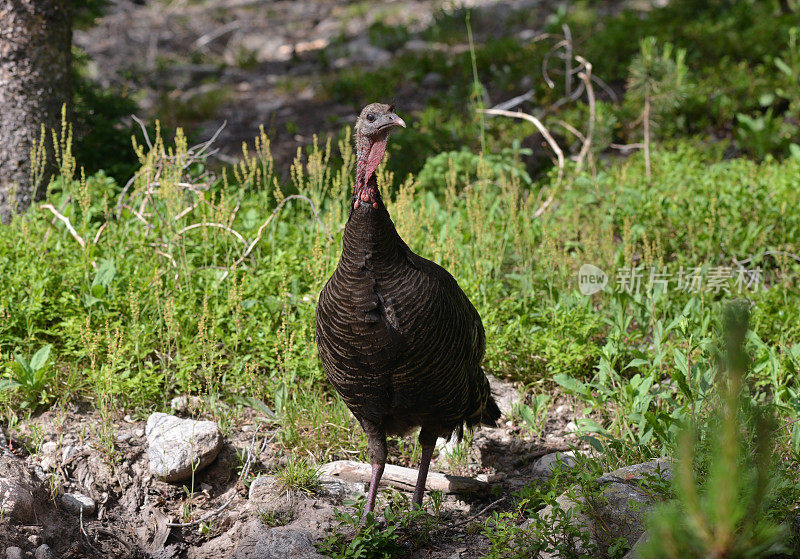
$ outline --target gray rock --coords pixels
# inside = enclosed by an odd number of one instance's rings
[[[170,408],[173,412],[180,413],[184,413],[196,411],[200,409],[202,405],[202,401],[199,397],[183,395],[175,397],[170,401]]]
[[[27,541],[33,545],[35,547],[39,546],[41,543],[41,537],[37,534],[31,534],[27,537]]]
[[[312,537],[308,532],[290,529],[285,527],[268,528],[255,519],[245,527],[245,533],[232,557],[234,559],[324,559],[316,550]]]
[[[536,461],[532,469],[532,473],[535,477],[544,478],[550,478],[559,470],[565,471],[574,468],[577,462],[572,451],[566,452],[557,452],[548,454],[543,456]]]
[[[365,483],[357,483],[345,481],[335,477],[323,474],[319,476],[318,480],[320,492],[340,502],[348,500],[354,499],[360,496],[365,496],[367,488]]]
[[[85,516],[94,514],[96,509],[96,505],[93,499],[80,493],[74,492],[65,494],[61,498],[61,503],[65,510],[75,515],[80,515],[81,513]]]
[[[507,418],[510,417],[515,407],[522,402],[522,397],[518,390],[510,383],[501,380],[491,375],[487,375],[493,395],[503,416]]]
[[[10,453],[0,451],[0,508],[3,512],[5,517],[9,517],[26,524],[34,518],[34,509],[35,501],[34,494],[38,486],[31,475],[25,467],[23,462]]]
[[[10,546],[12,547],[7,547],[5,551],[6,559],[23,559],[23,553],[21,548],[14,546]]]
[[[148,456],[151,473],[165,481],[172,482],[182,481],[191,477],[194,471],[198,471],[210,464],[217,456],[222,444],[222,439],[217,423],[210,421],[197,421],[189,419],[183,419],[163,413],[154,413],[148,419],[146,426],[146,434],[148,442]]]
[[[36,549],[35,554],[35,559],[55,559],[55,555],[49,546],[45,544],[42,544]]]
[[[637,547],[644,533],[644,517],[655,503],[652,491],[644,488],[650,478],[660,478],[666,481],[672,479],[670,460],[662,458],[648,462],[620,468],[597,478],[596,483],[603,488],[597,498],[592,498],[589,504],[582,495],[577,494],[575,500],[564,493],[555,500],[563,510],[572,512],[570,524],[590,535],[590,541],[604,554],[615,538],[624,537],[630,543],[636,542]],[[540,518],[547,521],[553,519],[553,507],[548,505],[539,512]],[[576,551],[581,553],[587,550],[578,545]]]

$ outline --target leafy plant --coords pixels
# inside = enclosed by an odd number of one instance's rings
[[[33,410],[39,405],[48,403],[52,395],[51,384],[54,375],[51,370],[51,363],[49,359],[52,346],[48,344],[43,346],[28,360],[17,352],[13,352],[14,360],[10,366],[11,372],[10,376],[0,380],[0,390],[16,390],[22,397],[21,407]]]
[[[788,133],[786,133],[783,120],[780,116],[774,114],[772,108],[768,108],[764,113],[757,116],[751,116],[742,113],[736,114],[737,126],[735,132],[736,139],[742,149],[757,159],[763,159],[767,154],[785,153],[790,140]]]
[[[660,506],[649,521],[651,538],[641,551],[644,558],[725,557],[762,557],[782,551],[783,529],[769,516],[768,509],[777,488],[773,471],[772,438],[774,427],[767,411],[753,405],[745,396],[749,357],[744,346],[749,322],[749,309],[745,300],[726,305],[723,320],[724,350],[719,364],[716,386],[719,393],[717,408],[709,422],[684,430],[678,448],[678,464],[676,470],[677,500]],[[707,472],[705,479],[698,479],[696,467],[699,460],[700,472]],[[699,457],[698,449],[704,449],[708,453]]]
[[[373,512],[363,516],[366,501],[362,498],[354,501],[347,501],[344,505],[355,508],[353,513],[337,510],[335,516],[337,525],[319,546],[321,551],[329,557],[336,559],[392,559],[408,551],[405,545],[409,543],[419,534],[427,534],[427,530],[419,528],[418,524],[430,518],[422,508],[415,508],[410,510],[406,507],[388,506],[384,512],[384,522],[379,522]],[[352,539],[347,537],[348,532],[352,534]]]

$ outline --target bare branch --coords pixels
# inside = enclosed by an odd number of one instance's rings
[[[557,156],[558,162],[558,183],[560,184],[563,177],[564,165],[564,157],[563,152],[546,127],[542,124],[540,120],[529,114],[519,111],[514,112],[495,109],[479,109],[480,112],[491,115],[503,116],[522,119],[533,123],[548,143]]]
[[[231,228],[225,225],[219,223],[211,222],[203,222],[194,224],[193,224],[183,228],[176,233],[174,237],[178,237],[191,230],[202,227],[213,227],[222,229],[232,234],[241,242],[247,247],[247,241],[237,232]]]
[[[581,150],[578,156],[577,165],[577,172],[582,167],[584,159],[588,156],[591,158],[590,149],[595,127],[596,115],[596,105],[594,91],[591,82],[592,64],[579,56],[575,57],[585,66],[585,72],[578,73],[578,77],[585,83],[590,111],[590,117],[586,137]]]
[[[69,232],[73,237],[79,243],[82,248],[85,248],[85,242],[83,238],[79,235],[72,225],[69,219],[58,211],[54,206],[48,203],[40,206],[41,209],[46,209],[50,211],[54,216],[64,223],[66,227]]]
[[[108,221],[105,221],[98,230],[94,238],[93,243],[95,245],[97,245],[101,235],[106,228],[108,224]]]
[[[145,123],[135,115],[131,115],[131,118],[139,125],[141,129],[146,143],[149,148],[152,152],[153,146],[149,138]]]

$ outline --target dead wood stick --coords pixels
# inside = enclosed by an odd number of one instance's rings
[[[69,232],[73,237],[79,243],[82,248],[85,248],[85,242],[83,238],[79,235],[72,225],[69,219],[58,211],[53,205],[49,204],[44,204],[39,208],[49,210],[54,216],[64,223],[66,227]]]
[[[486,492],[489,488],[489,484],[469,477],[458,476],[433,472],[429,472],[426,483],[426,490],[430,491],[435,490],[450,494],[473,493]],[[347,460],[341,460],[328,463],[320,467],[319,472],[333,477],[337,477],[352,482],[369,483],[371,478],[371,465],[364,463]],[[414,469],[393,465],[386,465],[380,483],[407,491],[413,491],[415,487],[418,471]]]

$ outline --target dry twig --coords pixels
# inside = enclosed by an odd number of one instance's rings
[[[41,209],[46,209],[50,211],[55,217],[64,223],[66,227],[69,232],[73,237],[79,243],[82,248],[85,248],[85,242],[83,238],[79,235],[72,225],[69,219],[58,211],[53,205],[48,203],[40,206]]]

